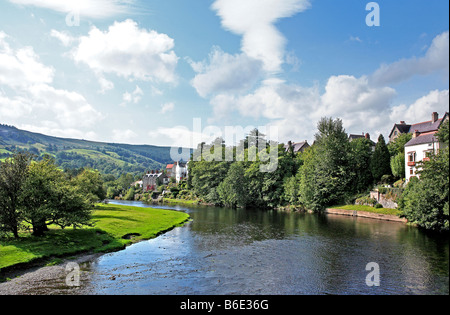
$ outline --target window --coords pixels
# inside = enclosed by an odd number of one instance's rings
[[[413,168],[410,168],[410,175],[414,175],[414,171]]]
[[[415,166],[416,158],[416,152],[409,152],[408,155],[408,166]]]

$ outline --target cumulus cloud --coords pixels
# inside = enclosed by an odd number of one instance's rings
[[[50,33],[50,36],[55,38],[59,40],[63,46],[67,47],[71,45],[76,41],[76,38],[72,36],[67,32],[63,31],[62,32],[52,29]]]
[[[8,0],[11,2],[20,5],[29,6],[33,6],[48,9],[62,13],[76,13],[82,16],[93,18],[103,18],[115,16],[119,14],[131,13],[134,11],[133,7],[135,0],[63,0],[65,1],[57,0]]]
[[[390,120],[397,123],[401,121],[404,121],[408,123],[414,123],[431,120],[431,112],[437,112],[441,114],[441,118],[445,112],[448,112],[449,104],[449,90],[441,90],[443,91],[435,90],[431,91],[426,95],[418,99],[413,103],[409,105],[405,104],[401,104],[397,106],[392,107],[390,115]]]
[[[424,56],[419,58],[415,57],[400,60],[390,64],[384,64],[377,70],[373,74],[370,79],[373,84],[380,85],[387,85],[396,83],[407,80],[416,75],[427,75],[437,71],[443,71],[448,77],[449,69],[449,30],[440,34],[434,38],[431,45],[426,52]]]
[[[37,55],[32,47],[13,49],[7,41],[8,36],[1,32],[0,37],[0,86],[5,86],[9,89],[0,92],[0,111],[2,118],[6,117],[10,122],[20,126],[26,121],[33,121],[29,126],[34,126],[33,130],[37,130],[41,127],[47,130],[56,130],[68,129],[75,130],[80,127],[90,127],[104,117],[82,95],[77,92],[54,88],[52,84],[55,73],[54,69],[41,63]],[[51,129],[48,123],[43,127],[43,121],[48,121],[47,117],[53,117]]]
[[[55,70],[51,67],[46,66],[41,63],[37,55],[32,47],[26,47],[15,50],[11,48],[7,40],[8,36],[4,33],[0,31],[0,84],[3,84],[13,88],[26,88],[31,85],[36,84],[47,84],[52,82],[53,80]]]
[[[290,17],[309,8],[310,4],[308,0],[248,0],[244,1],[238,0],[217,0],[212,4],[212,9],[216,11],[221,20],[222,26],[226,29],[234,33],[242,36],[242,51],[249,57],[262,61],[264,65],[264,69],[269,72],[279,71],[283,62],[284,56],[284,50],[286,41],[284,37],[275,26],[275,23],[282,18]]]
[[[120,143],[129,143],[133,140],[138,136],[135,132],[129,129],[124,130],[114,129],[112,133],[113,133],[113,141]]]
[[[262,69],[262,65],[260,61],[247,56],[246,54],[242,54],[231,55],[222,51],[219,47],[214,47],[209,56],[209,60],[197,63],[190,61],[191,66],[197,73],[191,83],[201,97],[205,97],[216,94],[226,92],[236,92],[245,91],[252,88],[261,75]]]
[[[91,68],[96,74],[113,74],[131,80],[156,81],[154,82],[174,83],[176,79],[175,69],[178,61],[178,58],[173,50],[174,46],[174,40],[165,34],[159,33],[153,30],[140,29],[137,23],[129,19],[123,22],[116,22],[109,27],[107,31],[102,31],[93,26],[87,36],[80,37],[78,46],[72,52],[72,57],[76,62],[85,64]]]
[[[132,103],[136,104],[139,103],[142,98],[142,97],[144,94],[143,90],[138,86],[136,86],[136,88],[132,93],[126,92],[123,95],[123,103],[119,104],[122,106],[124,106],[127,104]]]
[[[164,104],[161,106],[161,113],[164,114],[168,112],[170,112],[174,110],[175,108],[175,104],[173,102],[169,102]]]

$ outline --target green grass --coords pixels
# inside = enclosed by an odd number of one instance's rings
[[[134,242],[141,240],[154,238],[159,234],[183,223],[190,217],[186,213],[167,210],[114,205],[98,205],[93,212],[94,227],[90,228],[64,230],[53,228],[43,237],[35,237],[28,233],[22,233],[20,240],[10,239],[0,239],[0,269],[37,260],[76,254],[89,251],[98,252],[108,252],[121,249]],[[130,239],[122,239],[126,234],[136,234]]]
[[[401,211],[397,209],[383,208],[375,208],[370,206],[362,205],[341,205],[343,206],[338,206],[328,207],[331,209],[340,209],[344,210],[361,211],[383,214],[400,216],[401,212]]]
[[[177,199],[167,198],[163,198],[163,203],[175,204],[188,205],[194,205],[198,204],[198,200],[193,200]]]

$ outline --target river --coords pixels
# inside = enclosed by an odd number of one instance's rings
[[[278,295],[335,294],[339,295],[356,294],[449,294],[449,241],[445,238],[427,235],[418,229],[401,223],[333,215],[323,215],[206,207],[162,207],[190,213],[192,221],[154,239],[137,243],[121,251],[104,255],[85,266],[83,270],[90,275],[81,285],[77,293],[87,294],[214,295]],[[115,203],[147,207],[155,207],[141,202],[120,202]],[[376,263],[379,273],[374,276],[375,269],[365,269],[369,263]]]

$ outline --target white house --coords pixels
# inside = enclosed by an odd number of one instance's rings
[[[448,113],[445,113],[444,118],[439,119],[437,113],[432,113],[432,120],[418,124],[412,125],[417,127],[417,129],[413,131],[413,137],[405,146],[405,169],[406,181],[408,182],[412,176],[420,176],[416,173],[420,170],[420,162],[429,160],[431,154],[437,154],[440,148],[440,144],[436,136],[436,134],[443,122],[449,119]]]
[[[178,162],[176,162],[175,165],[175,174],[176,182],[178,183],[182,180],[188,177],[188,165],[187,163],[185,164]]]

